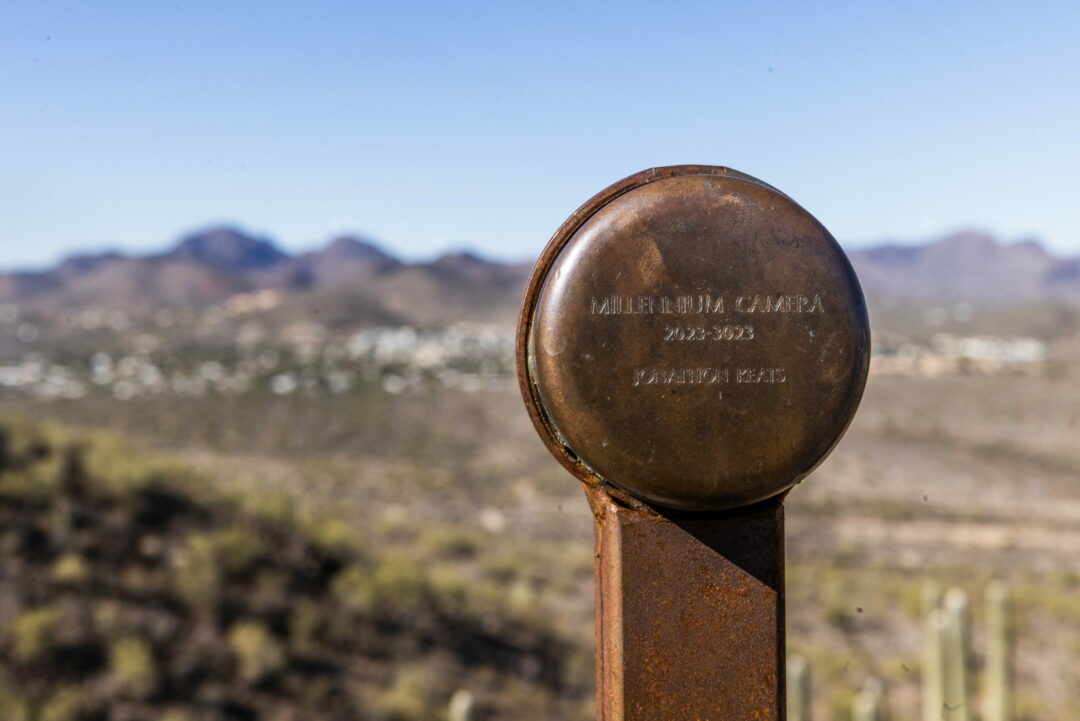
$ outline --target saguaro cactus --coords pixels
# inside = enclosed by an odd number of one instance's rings
[[[462,689],[455,692],[450,701],[447,716],[450,721],[473,721],[474,717],[474,699],[472,694],[468,690]]]
[[[810,693],[810,676],[809,665],[805,658],[794,654],[787,659],[787,721],[810,721],[811,698]]]
[[[925,622],[924,633],[924,653],[922,675],[922,721],[942,721],[944,700],[944,666],[940,615],[944,613],[940,609],[942,590],[936,583],[928,582],[923,589],[923,609]]]
[[[941,627],[942,635],[944,682],[944,698],[942,718],[946,721],[970,721],[971,713],[968,688],[966,631],[968,604],[966,593],[958,589],[950,589],[945,596]]]
[[[985,599],[988,634],[986,658],[984,701],[984,721],[1010,721],[1010,692],[1011,674],[1009,654],[1010,630],[1008,607],[1008,590],[1003,582],[997,580],[990,583],[985,591]]]
[[[878,679],[871,678],[865,681],[862,688],[856,697],[853,704],[853,721],[886,721],[884,686]]]
[[[939,609],[941,606],[943,592],[941,587],[936,581],[927,581],[923,584],[922,591],[922,610],[924,618],[928,618],[933,611]]]

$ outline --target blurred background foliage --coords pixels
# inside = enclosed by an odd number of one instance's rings
[[[587,645],[557,630],[540,598],[515,594],[504,570],[475,563],[476,545],[464,532],[426,534],[422,553],[375,547],[346,526],[285,517],[243,497],[225,497],[188,468],[132,454],[111,436],[73,436],[53,427],[6,422],[0,426],[0,716],[6,719],[73,721],[80,719],[302,719],[379,718],[401,720],[445,718],[451,697],[464,686],[476,689],[486,709],[520,718],[585,718],[590,662]]]

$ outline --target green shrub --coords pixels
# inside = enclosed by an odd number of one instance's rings
[[[373,572],[359,565],[351,565],[334,580],[332,591],[335,597],[347,607],[357,612],[377,616],[391,615],[407,616],[416,611],[426,595],[426,585],[419,566],[411,559],[402,556],[392,555],[381,560]]]
[[[295,504],[292,496],[280,490],[264,489],[257,493],[238,491],[229,493],[227,497],[245,511],[253,516],[272,522],[292,525],[297,522]]]
[[[482,540],[476,532],[469,529],[441,526],[432,526],[424,529],[421,534],[420,540],[426,555],[454,559],[466,559],[474,557],[483,545]]]
[[[5,684],[0,686],[0,719],[7,721],[31,721],[31,715],[29,706],[25,700],[13,689],[12,689]]]
[[[290,640],[300,648],[304,648],[312,644],[320,638],[324,630],[328,625],[327,620],[320,605],[308,599],[301,599],[293,604],[289,624]]]
[[[80,715],[82,694],[76,689],[64,689],[46,701],[39,712],[36,721],[77,721]]]
[[[59,582],[70,583],[78,583],[86,579],[89,574],[88,566],[82,557],[75,553],[67,553],[58,559],[54,565],[52,570],[53,578]]]
[[[441,564],[432,569],[430,576],[430,589],[440,608],[451,614],[464,615],[468,613],[476,584],[463,575],[459,567],[445,564]]]
[[[123,627],[123,610],[119,602],[112,600],[103,600],[95,605],[92,611],[93,627],[98,635],[107,638],[118,635]]]
[[[238,526],[234,526],[216,533],[213,538],[212,543],[215,555],[221,569],[231,574],[238,574],[248,570],[261,553],[262,545],[257,537],[245,528]]]
[[[329,554],[340,554],[359,551],[362,546],[359,534],[350,524],[340,519],[326,519],[310,524],[308,530],[316,547]]]
[[[204,534],[197,534],[192,536],[178,561],[174,576],[174,583],[178,594],[195,610],[205,611],[212,609],[217,603],[221,579],[217,558],[217,551],[212,537]]]
[[[331,592],[335,599],[351,610],[364,613],[370,609],[374,593],[372,589],[373,583],[373,571],[358,564],[353,564],[341,571],[334,579],[331,586]]]
[[[236,659],[241,677],[249,683],[256,683],[279,672],[285,667],[286,661],[285,653],[281,645],[263,625],[253,622],[243,622],[233,627],[229,633],[229,644]]]
[[[147,641],[134,637],[127,637],[117,641],[110,647],[109,658],[110,675],[119,688],[135,698],[146,698],[152,695],[157,688],[159,680],[158,671],[151,646]]]
[[[221,531],[195,534],[190,537],[184,550],[179,559],[174,574],[174,582],[177,593],[195,610],[208,611],[215,606],[219,598],[224,574],[240,574],[250,569],[263,551],[260,539],[243,527],[234,526]]]
[[[174,483],[179,487],[198,486],[198,481],[188,469],[177,462],[154,457],[135,451],[126,440],[116,434],[99,433],[92,435],[86,447],[83,459],[85,471],[98,483],[112,491],[123,495],[136,493],[151,484],[160,483]]]
[[[425,682],[427,675],[427,670],[419,666],[407,666],[398,670],[394,683],[390,688],[375,697],[373,705],[379,715],[391,721],[425,721],[432,716],[425,698]]]
[[[28,661],[39,658],[55,644],[57,633],[60,627],[61,617],[59,610],[53,607],[42,607],[25,611],[16,618],[11,629],[14,656],[19,660]]]
[[[519,577],[514,580],[510,586],[508,600],[510,607],[518,611],[527,611],[535,608],[538,600],[538,595],[535,585],[527,579]]]

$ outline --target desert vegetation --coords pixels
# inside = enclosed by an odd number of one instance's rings
[[[25,721],[356,718],[389,721],[592,718],[592,520],[578,484],[549,457],[529,425],[513,382],[510,345],[522,273],[488,269],[473,257],[415,267],[380,258],[369,283],[290,286],[246,280],[202,301],[84,307],[40,292],[32,302],[0,302],[0,710]],[[860,413],[835,453],[786,500],[788,635],[791,654],[806,660],[811,719],[848,719],[880,695],[896,721],[921,718],[928,666],[924,588],[928,582],[979,599],[991,581],[1006,583],[1011,596],[1012,721],[1070,721],[1080,703],[1080,450],[1080,325],[1074,305],[1028,299],[996,306],[952,296],[894,303],[883,296],[871,304],[876,358]],[[989,658],[988,635],[973,633],[968,656],[972,699],[981,699]],[[971,603],[971,628],[987,628],[987,609]],[[151,267],[196,271],[188,256]]]
[[[217,494],[208,480],[177,464],[134,456],[112,442],[24,424],[2,423],[0,435],[0,718],[67,721],[102,719],[443,719],[456,692],[466,689],[476,698],[474,718],[583,718],[588,694],[587,648],[552,624],[541,600],[514,590],[504,571],[475,562],[477,546],[465,533],[430,539],[433,552],[423,555],[373,547],[342,523],[307,523],[250,498]]]

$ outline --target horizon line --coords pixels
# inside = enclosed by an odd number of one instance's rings
[[[344,239],[353,239],[373,247],[398,260],[412,264],[431,263],[448,256],[464,254],[471,255],[484,261],[510,265],[534,262],[546,243],[546,239],[535,255],[518,256],[493,254],[487,250],[480,250],[466,242],[449,244],[433,254],[417,254],[403,253],[383,240],[365,232],[354,230],[333,231],[326,234],[323,241],[299,247],[283,241],[275,234],[252,229],[250,225],[234,221],[213,221],[176,233],[173,240],[162,243],[154,249],[132,248],[105,244],[73,248],[39,265],[10,266],[0,263],[0,274],[43,273],[69,260],[116,255],[131,259],[148,259],[167,255],[190,238],[222,231],[234,232],[251,239],[268,243],[276,249],[291,258],[325,249],[333,242]],[[984,228],[969,225],[942,232],[927,238],[906,239],[884,236],[876,240],[836,240],[846,252],[892,247],[899,248],[914,248],[926,246],[963,235],[976,235],[988,237],[998,245],[1003,247],[1034,243],[1050,256],[1059,259],[1067,259],[1077,256],[1059,252],[1038,236],[1029,234],[1008,238],[1002,237]]]

